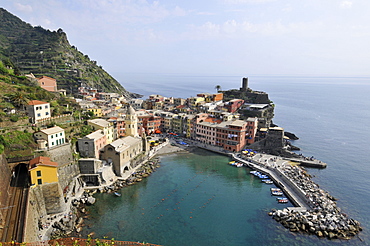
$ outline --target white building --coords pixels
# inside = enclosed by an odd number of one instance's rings
[[[29,116],[30,117],[31,117],[33,123],[36,123],[43,119],[46,119],[51,117],[50,109],[50,105],[49,103],[36,100],[33,100],[29,102],[27,106],[27,112]]]
[[[34,135],[37,140],[40,149],[47,149],[59,146],[65,144],[65,133],[64,129],[58,126],[53,127],[41,130],[35,133]]]

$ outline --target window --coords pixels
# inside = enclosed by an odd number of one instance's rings
[[[46,110],[48,107],[48,105],[46,105],[45,108]]]
[[[37,177],[41,177],[41,171],[39,171],[41,170],[37,171]]]
[[[62,136],[62,133],[60,133],[60,136]]]
[[[52,142],[52,147],[54,144],[54,142]]]
[[[42,183],[42,179],[37,179],[38,185],[41,185]]]
[[[38,112],[37,117],[41,117],[41,114],[39,113]]]

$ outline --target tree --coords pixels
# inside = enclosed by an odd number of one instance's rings
[[[17,91],[9,95],[8,96],[9,99],[14,106],[20,108],[28,104],[29,100],[24,93],[20,91]]]
[[[216,85],[215,88],[217,91],[218,92],[221,90],[221,86],[220,85]]]

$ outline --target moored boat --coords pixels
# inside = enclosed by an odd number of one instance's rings
[[[284,197],[276,200],[280,203],[288,203],[289,200],[287,200],[289,199]]]
[[[283,192],[279,191],[271,191],[271,194],[275,196],[282,196],[283,194]]]

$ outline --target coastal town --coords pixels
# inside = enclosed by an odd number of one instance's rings
[[[204,149],[229,156],[231,160],[260,173],[283,192],[295,207],[271,211],[270,215],[290,231],[298,231],[315,234],[320,237],[349,239],[362,230],[360,224],[343,213],[335,206],[335,199],[312,182],[303,166],[325,168],[326,164],[312,157],[305,157],[294,152],[295,148],[289,139],[295,134],[287,134],[282,127],[277,126],[272,123],[274,105],[268,98],[268,93],[252,90],[248,84],[248,78],[242,78],[241,88],[231,91],[235,98],[230,98],[230,91],[222,91],[220,86],[216,86],[217,93],[201,93],[189,98],[178,98],[150,95],[148,99],[128,98],[117,93],[109,93],[81,84],[76,95],[67,95],[65,90],[58,90],[57,80],[45,75],[39,78],[29,75],[28,79],[37,83],[41,88],[68,98],[77,105],[79,115],[65,114],[53,115],[53,107],[48,101],[30,100],[23,109],[29,118],[28,128],[34,129],[33,135],[36,146],[32,155],[21,158],[7,158],[2,156],[1,167],[3,177],[1,185],[3,189],[0,206],[10,208],[0,210],[0,222],[3,241],[33,242],[75,236],[82,230],[84,211],[84,206],[94,204],[95,200],[93,196],[95,192],[109,192],[120,196],[119,189],[139,182],[160,167],[160,154],[186,150],[191,147]],[[72,137],[73,127],[76,122],[83,123],[87,130],[84,135],[74,141]],[[19,211],[14,187],[10,187],[11,182],[23,182],[19,202],[23,213]],[[12,220],[22,220],[15,229],[9,230]],[[18,214],[18,218],[13,218],[11,214]]]

